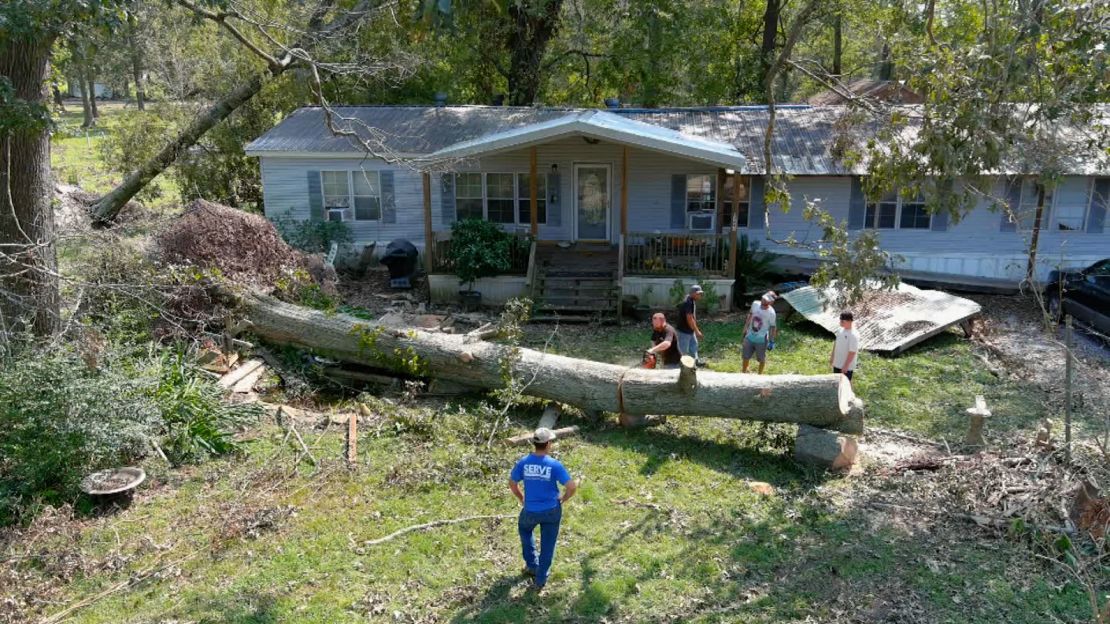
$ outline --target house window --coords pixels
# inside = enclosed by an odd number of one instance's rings
[[[931,229],[931,215],[926,211],[924,201],[922,197],[903,198],[899,192],[887,192],[882,195],[878,202],[869,202],[866,207],[864,227],[872,229]]]
[[[704,174],[687,175],[687,212],[716,211],[716,176]]]
[[[1011,209],[1015,212],[1008,217],[1017,223],[1017,228],[1022,231],[1031,231],[1035,222],[1040,190],[1041,186],[1036,179],[1027,177],[1022,179],[1019,200],[1016,208],[1012,206],[1012,198],[1010,199]],[[1051,210],[1055,196],[1051,189],[1045,187],[1044,206],[1045,213]],[[1078,229],[1083,229],[1081,224]]]
[[[354,215],[356,220],[365,221],[376,221],[381,219],[381,208],[380,177],[378,171],[352,171]]]
[[[351,220],[353,216],[351,209],[351,198],[348,171],[321,171],[321,178],[323,197],[323,204],[327,221],[344,221]]]
[[[327,221],[348,221],[352,220],[369,221],[381,220],[380,177],[377,171],[361,171],[321,171],[321,180],[325,213]]]
[[[530,209],[531,204],[530,197],[530,174],[519,174],[517,187],[518,223],[529,226],[531,222]],[[537,175],[537,224],[546,224],[546,215],[547,181],[545,175]]]
[[[484,219],[484,211],[482,173],[461,173],[456,175],[456,211],[458,220],[471,219]]]
[[[918,197],[911,200],[902,200],[900,209],[901,211],[899,224],[899,228],[904,229],[929,229],[931,224],[930,215],[925,209],[925,206],[922,198]]]
[[[1089,191],[1085,200],[1082,204],[1068,203],[1058,206],[1053,210],[1055,226],[1055,229],[1062,231],[1082,231],[1085,229],[1088,205],[1090,205],[1091,194],[1094,193],[1094,181],[1092,178]],[[1046,206],[1048,202],[1048,198],[1046,196]]]
[[[721,220],[722,228],[730,228],[732,224],[733,204],[734,199],[737,195],[735,186],[736,176],[727,176],[724,181],[722,209],[723,213]],[[750,178],[745,176],[740,178],[738,198],[739,202],[739,211],[738,228],[749,228],[750,186]]]
[[[515,176],[510,173],[488,173],[486,176],[487,220],[497,223],[508,224],[514,223]]]

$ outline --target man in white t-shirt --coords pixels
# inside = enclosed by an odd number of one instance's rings
[[[836,331],[834,346],[829,360],[834,374],[842,374],[851,381],[858,362],[859,338],[853,327],[854,321],[853,312],[845,311],[840,314],[840,329]]]
[[[742,373],[748,373],[750,359],[754,355],[759,363],[758,374],[763,374],[766,361],[766,354],[768,350],[773,350],[775,340],[777,336],[777,328],[776,313],[773,306],[776,297],[775,293],[769,291],[763,295],[759,301],[753,302],[745,323],[743,334],[742,353]]]

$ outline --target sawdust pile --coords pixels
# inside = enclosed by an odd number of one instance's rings
[[[321,260],[307,256],[289,246],[281,237],[271,222],[262,216],[202,200],[196,200],[190,204],[185,212],[156,237],[157,250],[162,261],[174,264],[188,264],[206,269],[217,269],[226,277],[236,282],[268,290],[274,287],[279,279],[300,269],[309,272],[315,281],[322,284],[329,281],[334,285],[334,271],[328,274]]]

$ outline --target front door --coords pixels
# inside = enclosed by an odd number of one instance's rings
[[[600,164],[575,164],[574,169],[575,209],[575,239],[581,240],[610,241],[609,223],[611,210],[611,166]]]

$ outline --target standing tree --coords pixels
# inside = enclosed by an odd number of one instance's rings
[[[118,19],[126,0],[8,0],[0,5],[0,343],[6,343],[14,333],[29,330],[40,336],[53,334],[59,326],[59,297],[56,254],[54,246],[55,226],[52,206],[53,190],[50,160],[48,92],[47,82],[52,51],[56,41],[80,25]]]

